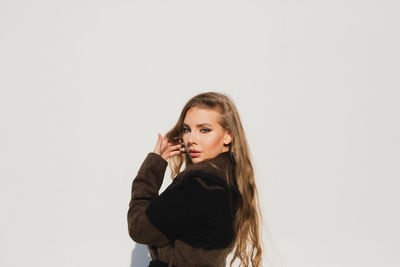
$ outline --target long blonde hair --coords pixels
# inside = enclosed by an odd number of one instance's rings
[[[241,266],[261,266],[262,255],[262,251],[260,229],[260,224],[262,220],[259,203],[258,192],[255,182],[253,166],[251,160],[248,144],[238,111],[232,99],[227,95],[215,92],[205,92],[197,95],[191,98],[185,105],[175,126],[169,131],[164,136],[170,140],[176,138],[182,138],[183,134],[183,121],[188,110],[193,107],[215,110],[219,112],[220,116],[218,121],[221,126],[232,134],[232,141],[229,145],[229,150],[236,162],[236,179],[241,198],[239,208],[234,219],[234,229],[235,237],[232,246],[234,246],[233,258],[230,262],[230,267],[236,259],[239,259]],[[183,155],[178,155],[168,159],[169,165],[171,169],[171,178],[175,177],[179,173],[183,162],[186,166],[190,163],[188,158]]]

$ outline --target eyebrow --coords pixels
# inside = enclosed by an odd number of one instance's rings
[[[212,125],[208,123],[202,123],[200,124],[195,125],[198,127],[205,126],[207,126],[205,125],[212,127]],[[183,123],[183,125],[189,127],[186,123]]]

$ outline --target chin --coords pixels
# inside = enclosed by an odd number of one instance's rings
[[[201,162],[203,160],[200,158],[192,158],[192,162],[195,163]]]

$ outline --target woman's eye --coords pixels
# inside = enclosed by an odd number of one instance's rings
[[[210,132],[211,130],[206,128],[202,128],[200,131],[204,133]],[[184,127],[183,132],[188,132],[191,130],[189,128],[185,128]]]

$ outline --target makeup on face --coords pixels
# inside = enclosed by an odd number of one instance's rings
[[[192,161],[192,158],[199,157],[201,154],[201,152],[193,149],[188,149],[185,145],[183,141],[183,139],[176,138],[170,141],[174,145],[179,145],[177,144],[181,143],[181,151],[186,152],[186,153]]]
[[[222,151],[226,150],[224,142],[227,138],[226,131],[219,122],[221,114],[216,110],[197,107],[191,107],[186,113],[182,125],[182,137],[187,147],[186,147],[191,157],[196,163],[207,159],[217,157]]]

